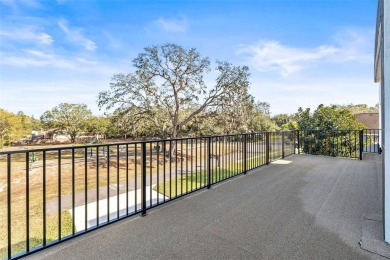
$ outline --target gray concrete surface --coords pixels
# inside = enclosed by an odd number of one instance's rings
[[[390,251],[388,248],[388,244],[384,242],[383,237],[383,221],[381,215],[374,214],[372,215],[364,216],[362,228],[362,235],[360,243],[361,248],[368,251],[385,257],[390,258]]]
[[[376,254],[362,249],[359,243],[362,236],[362,224],[365,216],[374,214],[381,215],[380,176],[375,162],[306,155],[295,155],[260,168],[249,173],[214,186],[209,190],[205,190],[148,211],[147,217],[133,217],[71,240],[29,256],[28,259],[386,259]],[[383,250],[390,250],[388,246]]]

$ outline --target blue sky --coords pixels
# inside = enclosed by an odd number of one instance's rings
[[[13,112],[21,111],[36,117],[62,102],[87,104],[96,114],[102,113],[97,106],[97,96],[100,91],[108,90],[112,75],[116,73],[128,73],[133,71],[132,61],[145,47],[156,44],[175,43],[187,48],[194,47],[204,56],[208,56],[212,60],[226,60],[236,65],[248,65],[251,73],[251,83],[250,92],[257,100],[270,102],[272,114],[296,112],[299,106],[315,108],[320,104],[334,104],[365,103],[374,106],[379,100],[378,87],[373,81],[373,64],[374,34],[377,2],[373,0],[348,0],[232,1],[83,1],[66,0],[50,1],[16,0],[0,0],[0,107]],[[207,79],[207,84],[213,85],[213,73]]]

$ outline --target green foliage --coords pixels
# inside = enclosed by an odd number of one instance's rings
[[[293,121],[294,120],[294,116],[293,115],[283,114],[278,114],[274,116],[270,119],[280,128],[284,128],[282,126],[287,124]]]
[[[269,131],[277,130],[277,126],[270,118],[270,104],[266,102],[256,102],[252,110],[249,111],[250,119],[248,128],[248,132],[252,132]]]
[[[101,135],[105,135],[107,132],[111,123],[109,118],[105,116],[90,116],[92,117],[88,120],[87,127],[87,132],[90,134],[98,136]]]
[[[337,130],[333,131],[311,130],[306,131],[302,132],[300,143],[303,152],[309,154],[322,155],[338,157],[344,157],[357,158],[359,150],[359,130]]]
[[[312,114],[309,108],[304,110],[300,107],[297,114],[295,116],[299,125],[299,129],[304,130],[322,130],[327,131],[338,130],[361,129],[365,128],[363,124],[356,122],[355,117],[350,111],[344,108],[339,108],[336,106],[325,106],[321,104]]]
[[[298,122],[294,121],[284,124],[280,127],[282,131],[283,130],[299,130],[299,126]]]
[[[72,143],[74,143],[77,135],[88,130],[89,123],[92,118],[92,113],[85,104],[77,104],[61,103],[61,104],[45,112],[41,117],[41,121],[43,125],[47,128],[52,129],[59,133],[63,133],[69,137]]]
[[[15,142],[26,136],[31,135],[32,130],[36,129],[40,127],[40,122],[32,117],[26,115],[21,111],[16,114],[7,111],[3,109],[0,109],[0,148],[3,148],[4,146],[8,146],[13,142]]]
[[[214,131],[207,134],[222,134],[245,133],[272,130],[276,128],[274,123],[270,120],[269,115],[270,105],[266,102],[255,102],[255,99],[252,95],[248,94],[248,90],[243,88],[241,91],[230,97],[230,99],[224,102],[220,107],[216,108],[214,115],[209,115],[207,120],[204,120],[209,123],[209,128]],[[214,116],[215,120],[211,120]]]
[[[144,130],[149,128],[154,129],[156,133],[161,134],[165,133],[174,138],[189,130],[191,125],[194,121],[203,119],[205,114],[211,115],[215,112],[215,108],[223,106],[230,102],[232,98],[247,90],[249,83],[249,72],[247,66],[234,66],[228,62],[216,61],[216,68],[217,78],[213,87],[206,86],[203,77],[211,71],[209,58],[202,58],[195,48],[187,49],[175,44],[167,44],[148,47],[134,59],[133,64],[136,69],[134,73],[114,75],[110,91],[100,92],[98,104],[102,108],[116,108],[115,117],[122,115],[124,120],[130,123],[131,128],[134,132],[138,126],[142,125]],[[127,115],[132,120],[126,120]]]
[[[300,141],[301,147],[304,153],[325,155],[347,157],[356,157],[356,153],[358,148],[359,137],[357,131],[348,131],[351,130],[356,130],[366,128],[360,123],[356,122],[355,117],[348,109],[335,106],[329,106],[320,105],[312,114],[309,108],[305,109],[299,108],[296,116],[298,125],[302,135]]]

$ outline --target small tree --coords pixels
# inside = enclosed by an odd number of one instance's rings
[[[358,141],[358,136],[355,134],[351,134],[350,130],[356,130],[365,128],[361,123],[356,122],[355,117],[348,109],[335,106],[329,106],[320,105],[312,114],[309,108],[305,109],[299,108],[298,113],[295,115],[299,128],[304,134],[301,140],[302,148],[305,153],[337,156],[341,155],[342,156],[349,154],[355,154],[357,149],[356,144]]]
[[[293,121],[293,115],[283,114],[277,114],[270,119],[275,122],[275,123],[278,127],[283,128],[283,125],[285,125]]]
[[[107,133],[108,127],[110,123],[109,119],[105,116],[92,116],[87,123],[87,129],[88,133],[94,135],[96,138],[96,142],[99,142],[99,139],[101,135],[105,135]]]
[[[130,113],[133,122],[144,120],[151,122],[156,128],[162,130],[164,127],[173,139],[182,134],[186,126],[209,108],[219,106],[236,93],[249,86],[248,78],[249,74],[247,66],[233,66],[229,63],[217,61],[216,68],[218,75],[214,86],[208,88],[204,81],[204,75],[210,71],[210,62],[208,58],[202,58],[195,49],[186,49],[174,44],[166,44],[144,48],[145,52],[141,53],[134,59],[133,64],[136,69],[134,73],[114,75],[111,85],[111,91],[100,92],[98,104],[102,108],[120,108],[123,114]]]
[[[32,117],[26,115],[20,111],[16,114],[7,111],[0,108],[0,148],[3,148],[3,146],[8,146],[26,136],[31,135],[32,130],[36,130],[37,127],[39,127],[39,123],[37,123],[37,120]]]
[[[76,104],[62,103],[52,109],[47,111],[41,116],[41,120],[44,126],[48,128],[54,128],[58,132],[62,133],[69,136],[71,142],[74,143],[78,134],[87,131],[88,123],[92,117],[92,113],[85,104]]]

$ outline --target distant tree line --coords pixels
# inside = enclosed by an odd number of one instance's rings
[[[139,120],[135,122],[131,113],[124,113],[118,109],[111,113],[99,116],[93,115],[90,109],[84,104],[71,104],[63,103],[47,111],[38,119],[26,115],[22,112],[12,113],[0,108],[0,147],[8,146],[24,137],[31,136],[32,131],[41,129],[48,130],[54,133],[68,135],[71,142],[76,142],[76,138],[81,135],[104,136],[108,138],[142,138],[146,139],[155,138],[170,138],[168,124],[162,129],[156,126],[148,120]],[[299,108],[296,114],[280,114],[270,117],[270,108],[267,102],[255,102],[253,97],[247,94],[247,98],[237,103],[239,108],[222,110],[215,112],[206,112],[195,118],[182,129],[181,136],[196,136],[218,134],[224,134],[267,131],[272,130],[323,130],[327,131],[353,129],[362,129],[366,127],[357,123],[354,116],[349,109],[339,105],[327,106],[321,105],[315,110]],[[163,113],[156,113],[156,116],[163,117]]]

